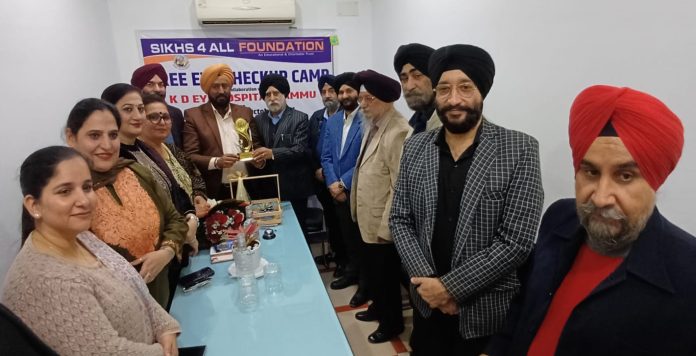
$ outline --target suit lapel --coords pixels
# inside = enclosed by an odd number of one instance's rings
[[[475,151],[472,164],[468,172],[465,185],[460,202],[460,210],[458,222],[455,235],[456,236],[454,254],[453,253],[452,264],[456,263],[458,255],[460,256],[471,231],[471,221],[474,212],[478,206],[482,192],[488,179],[489,169],[494,159],[498,148],[497,135],[494,129],[496,128],[483,119],[481,126],[483,124],[480,142]]]
[[[278,147],[279,142],[281,137],[289,132],[287,131],[288,127],[292,124],[290,116],[293,109],[287,106],[282,115],[280,120],[277,125],[276,134],[274,135],[274,139],[272,147]],[[273,124],[270,118],[270,111],[269,114],[269,125]]]
[[[214,138],[221,153],[223,152],[221,141],[221,137],[215,114],[214,115],[212,104],[208,103],[208,104],[202,106],[201,110],[203,114],[205,121],[209,128],[213,133]]]
[[[424,231],[426,240],[425,247],[429,252],[431,247],[434,228],[435,216],[437,211],[438,191],[439,161],[439,147],[434,143],[442,129],[440,128],[430,132],[430,137],[424,149],[424,153],[421,159],[424,160],[425,173],[423,182],[419,182],[423,185],[425,207],[422,212],[426,218]],[[427,255],[431,264],[433,263],[432,252]]]
[[[361,125],[361,121],[360,112],[357,112],[353,119],[353,120],[349,129],[343,149],[341,152],[339,152],[340,156],[338,157],[342,157],[347,152],[354,141],[355,136],[358,134],[360,125]],[[339,150],[341,149],[341,143],[339,139]],[[339,137],[342,139],[342,129]],[[362,148],[362,142],[361,145]]]
[[[378,127],[377,131],[372,138],[368,145],[366,147],[366,142],[369,136],[369,132],[363,135],[363,143],[361,149],[364,153],[360,162],[360,167],[375,153],[382,135],[385,131],[391,120],[391,113],[382,119],[386,121],[381,122],[381,126]]]

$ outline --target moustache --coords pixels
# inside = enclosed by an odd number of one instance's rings
[[[616,220],[624,220],[627,218],[625,214],[621,213],[620,211],[615,208],[611,207],[607,208],[599,208],[595,206],[592,202],[588,202],[580,205],[580,209],[586,216],[593,215],[597,215],[603,217],[601,218]]]

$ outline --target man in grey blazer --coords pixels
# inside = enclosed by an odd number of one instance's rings
[[[279,174],[281,200],[290,201],[303,232],[306,236],[305,220],[307,213],[307,198],[313,194],[311,159],[311,152],[309,148],[309,124],[308,115],[287,105],[286,99],[290,91],[289,83],[283,76],[276,74],[267,74],[261,81],[259,89],[260,96],[266,101],[267,110],[254,117],[251,128],[254,145],[254,161],[258,164],[266,163],[258,174]]]
[[[492,85],[495,70],[492,58],[482,48],[466,45],[453,45],[437,49],[429,59],[428,70],[435,92],[436,111],[444,127],[413,136],[406,141],[394,194],[390,220],[390,230],[403,264],[411,279],[411,291],[414,307],[414,327],[410,343],[415,355],[480,355],[491,335],[501,329],[511,299],[518,291],[520,285],[515,271],[527,258],[532,248],[543,200],[537,141],[531,136],[495,125],[482,117],[483,101]]]

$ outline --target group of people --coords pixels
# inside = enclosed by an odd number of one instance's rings
[[[353,308],[372,302],[354,317],[379,326],[367,339],[374,344],[389,341],[404,331],[400,286],[407,287],[413,307],[412,355],[580,355],[691,354],[696,347],[691,334],[696,328],[696,274],[689,268],[696,251],[695,237],[671,224],[656,208],[656,192],[679,162],[684,140],[681,120],[654,96],[631,89],[600,85],[587,88],[577,96],[570,112],[569,137],[575,171],[575,199],[563,199],[548,207],[542,219],[543,196],[538,141],[529,135],[502,127],[483,117],[483,103],[493,84],[496,66],[487,51],[473,45],[453,45],[435,49],[416,43],[399,46],[393,61],[398,80],[372,70],[321,76],[318,85],[324,106],[310,116],[287,105],[291,85],[281,74],[267,74],[258,87],[267,109],[254,117],[251,108],[230,101],[235,74],[227,64],[213,64],[202,72],[200,84],[209,102],[183,111],[165,103],[168,74],[160,64],[146,64],[134,72],[130,83],[107,86],[100,98],[81,99],[70,112],[64,133],[68,147],[46,147],[31,154],[22,165],[19,178],[23,196],[22,247],[7,276],[1,301],[53,349],[62,354],[175,354],[179,324],[167,313],[181,258],[198,250],[197,221],[209,211],[208,199],[231,199],[231,180],[239,176],[278,174],[281,198],[290,202],[304,232],[308,197],[316,194],[323,207],[332,252],[316,260],[335,262],[333,290],[359,285],[349,303]],[[238,127],[249,127],[252,159],[241,160],[245,137]],[[413,114],[409,121],[393,107],[402,93]]]

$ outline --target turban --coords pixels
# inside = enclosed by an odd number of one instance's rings
[[[395,80],[372,70],[366,70],[356,73],[354,80],[358,86],[364,86],[365,90],[383,102],[390,103],[396,101],[400,97],[401,91],[400,83]]]
[[[355,73],[353,72],[345,72],[335,77],[335,80],[333,86],[336,92],[338,93],[342,85],[347,85],[358,91],[360,90],[360,85],[356,85],[354,81]]]
[[[651,95],[628,88],[622,88],[600,85],[596,85],[583,90],[575,99],[570,111],[569,138],[575,171],[579,170],[580,163],[593,142],[607,124],[611,125],[637,164],[644,178],[655,191],[659,188],[675,167],[681,155],[684,141],[682,122],[664,103]]]
[[[484,99],[486,97],[493,83],[495,72],[495,68],[494,63],[490,55],[484,50],[478,47],[470,45],[457,44],[440,48],[434,51],[429,60],[428,67],[428,72],[433,86],[437,85],[443,72],[450,70],[460,70],[466,74],[474,83]]]
[[[234,74],[231,68],[226,64],[216,64],[206,67],[201,74],[200,85],[202,89],[205,93],[208,93],[212,86],[219,76],[223,76],[229,79],[231,85],[234,84]]]
[[[398,48],[394,58],[394,68],[397,74],[400,75],[402,69],[405,64],[409,63],[416,69],[428,77],[428,62],[431,55],[434,51],[433,48],[417,43],[410,43],[412,44],[403,45]]]
[[[269,87],[273,86],[287,98],[290,92],[289,84],[286,78],[279,74],[269,73],[263,77],[260,83],[259,91],[261,98],[265,99],[266,93]]]
[[[336,77],[332,75],[328,74],[325,75],[321,76],[318,81],[318,87],[320,92],[322,91],[325,84],[329,84],[332,88]]]
[[[123,97],[127,94],[131,92],[136,92],[141,96],[141,89],[132,85],[124,83],[119,83],[108,86],[101,94],[101,99],[110,103],[114,105]]]
[[[140,67],[133,72],[131,80],[131,84],[141,89],[142,90],[151,79],[156,75],[162,80],[165,86],[168,86],[168,77],[166,72],[164,68],[161,64],[157,63],[152,63]]]

